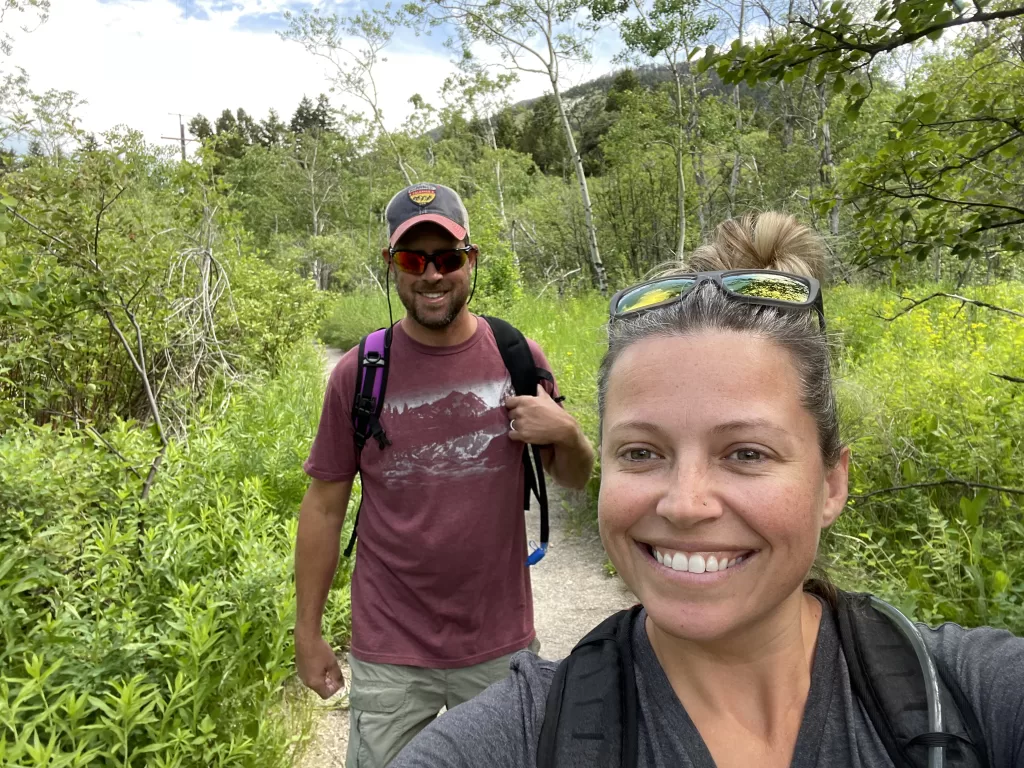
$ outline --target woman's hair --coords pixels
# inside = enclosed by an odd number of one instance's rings
[[[811,310],[795,311],[769,306],[747,304],[729,298],[712,282],[703,282],[680,302],[610,322],[609,347],[600,368],[598,398],[602,423],[605,412],[609,374],[620,355],[631,345],[648,338],[666,338],[724,331],[748,334],[773,342],[789,351],[799,374],[801,402],[815,419],[820,450],[825,466],[832,469],[838,461],[842,450],[835,396],[831,376],[828,340],[818,327],[816,313]],[[767,212],[728,220],[719,225],[712,241],[695,250],[687,261],[666,272],[665,276],[681,272],[751,269],[772,269],[816,278],[820,281],[824,279],[825,247],[820,237],[789,214]]]

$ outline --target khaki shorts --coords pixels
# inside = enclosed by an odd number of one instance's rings
[[[412,738],[435,719],[443,708],[450,709],[476,696],[489,686],[508,677],[511,654],[473,666],[457,669],[435,669],[363,662],[350,655],[350,731],[346,763],[347,768],[384,768]],[[540,643],[535,639],[527,648],[534,653],[539,653]]]

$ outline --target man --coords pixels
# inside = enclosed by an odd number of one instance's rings
[[[303,682],[326,699],[344,684],[334,652],[321,635],[322,614],[339,557],[339,539],[355,474],[361,475],[362,491],[358,555],[352,583],[352,636],[348,768],[382,768],[443,708],[460,704],[507,675],[510,655],[529,646],[536,648],[523,507],[523,443],[542,445],[544,468],[561,486],[583,488],[593,467],[594,451],[575,420],[556,403],[557,388],[539,386],[535,396],[516,397],[488,323],[471,314],[466,304],[479,249],[470,244],[467,213],[457,193],[439,184],[417,184],[396,194],[386,209],[391,247],[381,252],[407,314],[394,328],[381,423],[391,445],[369,440],[357,451],[351,417],[359,348],[348,351],[330,376],[318,433],[303,469],[313,478],[301,505],[296,548],[297,617],[295,631],[297,668]],[[550,368],[538,345],[529,342],[537,367]]]

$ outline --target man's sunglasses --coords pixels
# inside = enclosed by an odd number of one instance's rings
[[[818,314],[820,329],[826,329],[820,283],[815,278],[768,270],[732,270],[725,271],[685,273],[657,279],[621,290],[612,297],[610,308],[611,320],[617,320],[678,302],[701,284],[708,281],[715,283],[729,298],[745,303],[793,309],[814,308]]]
[[[422,275],[426,270],[428,264],[433,264],[439,274],[446,275],[461,269],[467,261],[469,256],[475,249],[471,244],[463,247],[453,248],[431,253],[406,249],[389,249],[392,261],[399,270],[412,275]]]

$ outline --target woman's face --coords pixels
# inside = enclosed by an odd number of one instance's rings
[[[617,360],[609,375],[601,447],[602,473],[599,506],[600,534],[611,561],[660,629],[679,638],[702,641],[729,637],[770,618],[783,602],[797,594],[815,558],[820,531],[837,518],[847,499],[848,451],[833,470],[823,466],[814,417],[801,405],[799,378],[790,353],[774,343],[745,334],[712,332],[689,337],[651,338],[630,346]]]

